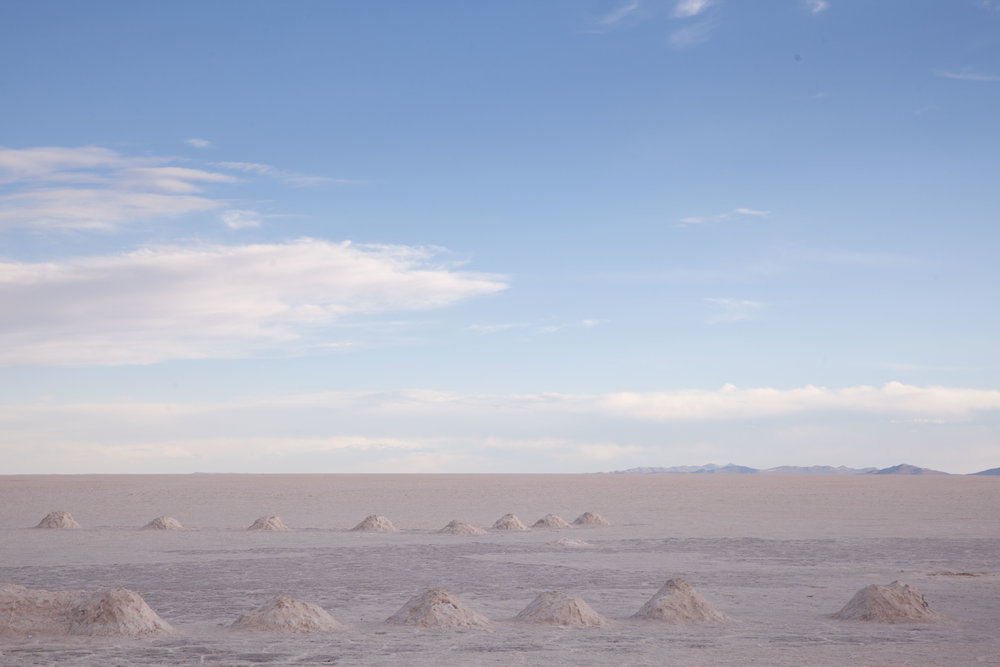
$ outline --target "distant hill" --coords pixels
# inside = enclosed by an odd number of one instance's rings
[[[1000,475],[1000,467],[996,468],[985,470],[976,473],[972,473],[972,475]]]
[[[866,474],[891,475],[946,475],[950,473],[905,464],[879,469],[874,467],[854,468],[843,466],[780,466],[767,469],[759,469],[730,463],[725,465],[710,464],[691,466],[657,467],[639,467],[614,471],[610,474],[757,474],[780,475],[843,475]],[[1000,475],[1000,467],[974,474],[981,475]]]
[[[870,474],[885,475],[946,475],[950,473],[914,466],[909,464],[900,464],[892,467],[877,470]]]

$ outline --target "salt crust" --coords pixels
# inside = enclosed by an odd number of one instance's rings
[[[479,535],[486,534],[487,531],[477,526],[463,522],[456,519],[451,521],[443,528],[439,532],[444,534],[459,535]]]
[[[77,529],[81,528],[80,524],[76,522],[70,513],[65,511],[52,511],[37,524],[36,528],[55,529]]]
[[[397,532],[398,530],[388,518],[384,516],[371,514],[373,515],[369,515],[353,528],[352,531],[367,532]]]
[[[550,513],[537,520],[532,526],[536,528],[571,528],[570,524],[560,517]]]
[[[932,610],[917,589],[897,580],[887,585],[870,585],[860,589],[850,601],[832,617],[841,620],[857,620],[892,624],[905,623],[924,623],[940,621],[945,618]]]
[[[290,531],[289,527],[277,516],[265,516],[259,518],[251,525],[246,530],[280,531]]]
[[[160,516],[147,523],[143,528],[143,530],[182,530],[183,527],[178,520],[168,516]]]
[[[345,627],[318,605],[293,598],[286,595],[280,595],[258,608],[240,617],[230,626],[235,629],[288,634],[332,631]]]
[[[499,518],[493,525],[492,528],[496,530],[501,530],[524,531],[530,530],[517,516],[511,513],[508,513]]]
[[[476,628],[490,624],[489,619],[467,607],[448,592],[441,589],[430,589],[419,595],[413,597],[394,614],[385,621],[390,624],[409,625],[424,627]]]
[[[174,634],[173,628],[159,617],[137,593],[122,587],[100,592],[32,590],[13,584],[0,585],[0,637],[57,636],[80,636],[133,637],[162,636]]]
[[[600,626],[609,623],[608,619],[599,615],[585,602],[581,599],[559,591],[550,591],[541,593],[515,617],[515,621],[537,624],[544,624],[579,627]]]
[[[682,578],[672,578],[666,582],[652,598],[631,618],[651,620],[669,623],[722,622],[728,619]]]
[[[582,526],[609,526],[612,524],[603,517],[600,514],[588,511],[583,513],[573,521],[573,525]]]

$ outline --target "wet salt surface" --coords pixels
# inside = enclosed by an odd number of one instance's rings
[[[53,590],[125,587],[137,591],[180,635],[151,641],[92,638],[0,640],[0,664],[239,665],[356,664],[379,665],[485,664],[886,665],[1000,664],[1000,482],[986,478],[619,476],[265,476],[193,475],[169,476],[0,477],[0,581]],[[882,625],[830,619],[864,585],[898,580],[919,588],[933,608],[954,622],[934,625]],[[224,626],[280,593],[318,604],[349,628],[340,632],[286,636],[233,631]],[[497,623],[479,630],[442,630],[392,626],[383,622],[407,600],[429,588],[442,588]],[[733,621],[724,624],[670,625],[628,619],[668,578],[681,576]],[[527,626],[510,620],[543,590],[577,595],[613,624],[594,628]],[[531,523],[548,513],[574,517],[585,511],[597,511],[616,524],[610,527],[494,531],[482,536],[439,535],[436,531],[453,517],[485,527],[509,511]],[[394,534],[351,533],[349,529],[371,512],[388,516],[402,531]],[[84,528],[80,530],[29,529],[54,509],[68,510]],[[279,515],[292,532],[247,532],[244,527],[261,515]],[[141,526],[162,513],[178,518],[187,531],[140,531]],[[547,544],[564,537],[585,540],[591,546],[573,550]],[[941,573],[986,573],[972,578]]]

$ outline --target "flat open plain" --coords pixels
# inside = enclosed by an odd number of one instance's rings
[[[127,587],[139,593],[179,634],[159,639],[49,638],[0,639],[0,665],[315,665],[957,665],[1000,664],[1000,479],[985,477],[698,475],[139,475],[135,476],[0,476],[0,582],[51,590]],[[830,619],[862,586],[898,580],[919,588],[932,608],[952,620],[940,624],[890,625]],[[349,627],[338,632],[304,635],[273,635],[228,629],[230,622],[280,593],[316,603]],[[496,623],[477,630],[422,629],[384,624],[409,598],[429,588],[443,588]],[[731,620],[721,624],[671,625],[628,619],[671,577],[683,577]],[[551,589],[578,596],[613,623],[597,628],[565,628],[514,623],[510,620],[540,593]],[[613,526],[449,536],[436,532],[454,518],[489,528],[503,513],[514,512],[527,524],[550,512],[571,521],[585,511],[599,512]],[[369,514],[385,514],[401,529],[397,534],[356,533],[349,530]],[[68,510],[84,528],[77,530],[32,529],[51,510]],[[246,531],[255,518],[277,514],[291,532]],[[140,531],[141,527],[159,515],[175,517],[184,531]],[[563,537],[588,543],[579,547],[552,545]]]

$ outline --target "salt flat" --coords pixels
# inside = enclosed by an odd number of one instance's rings
[[[191,475],[183,476],[0,476],[0,581],[49,590],[127,588],[136,591],[179,634],[158,639],[40,638],[0,640],[0,664],[417,665],[465,664],[648,665],[944,665],[1000,663],[1000,480],[980,477],[613,475]],[[951,620],[943,623],[888,625],[830,619],[863,586],[895,580],[917,587],[934,610]],[[274,635],[228,629],[233,621],[281,593],[316,603],[348,627],[338,632],[305,635]],[[442,588],[495,623],[478,630],[427,629],[385,623],[407,600],[429,588]],[[682,577],[731,620],[725,623],[671,625],[628,619],[671,577]],[[516,623],[511,620],[543,590],[576,595],[613,623],[598,627],[564,628]],[[614,525],[450,536],[436,532],[454,518],[487,528],[510,511],[529,524],[551,512],[571,521],[585,511],[598,512]],[[51,510],[68,510],[84,528],[77,530],[32,529]],[[396,533],[358,533],[349,530],[369,514],[385,515],[401,530]],[[246,531],[260,516],[280,516],[291,532]],[[175,517],[185,531],[144,531],[140,528],[161,515]],[[586,544],[557,545],[562,537]]]

